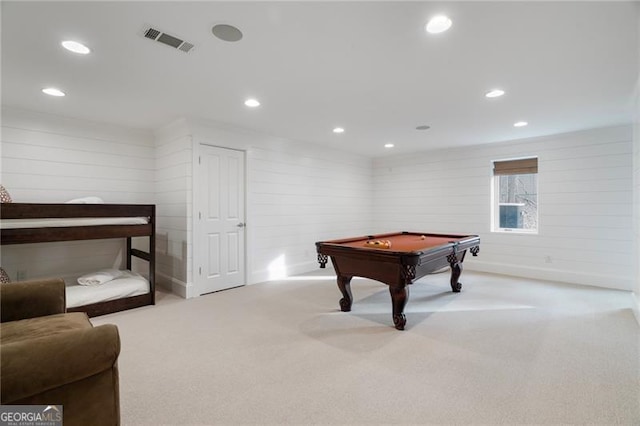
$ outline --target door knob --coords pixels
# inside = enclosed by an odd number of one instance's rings
[[[246,224],[241,222],[242,223],[237,224],[237,227],[241,228],[246,226]]]

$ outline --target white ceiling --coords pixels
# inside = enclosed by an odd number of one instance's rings
[[[156,129],[181,117],[206,119],[297,141],[318,143],[371,156],[516,139],[633,122],[633,90],[638,78],[638,2],[233,2],[54,2],[1,1],[2,105],[139,128]],[[146,23],[196,45],[190,53],[184,53],[140,36]],[[444,12],[454,21],[450,31],[434,36],[423,31],[428,18]],[[234,44],[213,37],[211,26],[221,23],[236,25],[245,37]],[[59,45],[65,39],[81,40],[94,51],[86,56],[71,54]],[[63,98],[48,97],[39,91],[46,86],[56,86],[68,94]],[[485,99],[485,91],[497,87],[506,90],[505,97]],[[247,97],[256,97],[263,105],[251,110],[242,104]],[[527,128],[513,128],[514,121],[529,121]],[[331,133],[336,125],[347,129],[342,135]],[[428,131],[415,130],[418,125],[432,126]],[[393,150],[382,148],[388,142],[396,144]]]

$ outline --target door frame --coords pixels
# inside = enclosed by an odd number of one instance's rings
[[[248,237],[249,229],[248,222],[249,212],[247,195],[248,191],[248,181],[247,150],[222,145],[199,140],[192,137],[192,189],[190,192],[192,197],[191,204],[191,213],[192,229],[190,233],[191,239],[191,261],[188,270],[191,274],[192,291],[190,297],[197,297],[201,296],[201,286],[198,280],[199,274],[197,269],[196,244],[198,235],[199,227],[198,211],[195,200],[200,198],[198,180],[197,166],[198,166],[202,145],[211,147],[240,152],[242,153],[244,170],[244,184],[242,197],[244,198],[244,221],[245,225],[243,234],[244,244],[244,251],[243,255],[244,265],[244,282],[243,286],[248,284],[249,258],[247,254],[249,250],[248,244],[250,240]]]

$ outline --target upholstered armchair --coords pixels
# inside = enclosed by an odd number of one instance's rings
[[[62,279],[45,279],[0,285],[1,320],[0,325],[0,404],[23,405],[63,405],[63,422],[64,426],[83,425],[120,425],[119,396],[119,383],[117,361],[120,350],[120,341],[117,326],[108,324],[94,327],[85,313],[65,313],[65,285]]]

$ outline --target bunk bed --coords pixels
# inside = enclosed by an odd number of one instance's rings
[[[0,209],[0,244],[4,245],[118,238],[126,238],[126,269],[131,270],[133,257],[140,258],[148,262],[148,286],[145,293],[96,302],[80,306],[67,307],[68,311],[86,312],[91,317],[125,310],[155,304],[155,205],[127,204],[52,204],[30,203],[3,203]],[[132,237],[149,237],[149,251],[147,252],[132,247]]]

